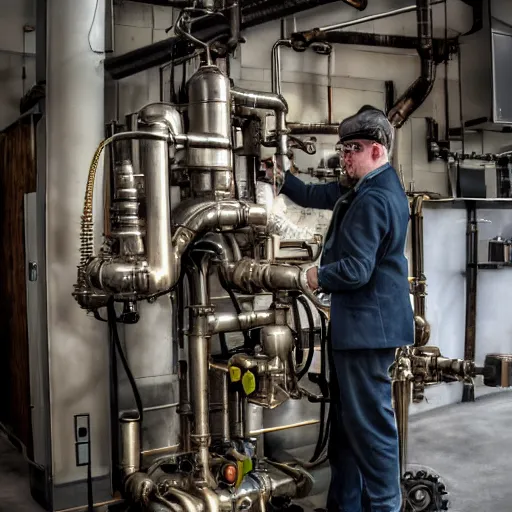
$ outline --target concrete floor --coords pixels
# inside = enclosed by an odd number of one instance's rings
[[[450,492],[451,512],[510,512],[512,508],[512,487],[510,480],[512,469],[512,391],[480,396],[474,403],[453,405],[430,412],[417,414],[410,418],[409,462],[413,470],[423,467],[430,468],[440,476]],[[42,512],[41,508],[31,499],[28,481],[28,467],[22,456],[0,435],[0,512]],[[315,494],[309,502],[311,506],[322,506],[329,475],[328,467],[316,471],[316,476],[319,480]]]
[[[29,477],[28,464],[22,456],[8,441],[4,434],[0,430],[0,512],[42,512],[42,508],[31,498],[29,483]]]

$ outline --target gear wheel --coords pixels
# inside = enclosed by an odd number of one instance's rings
[[[449,504],[445,485],[440,480],[440,476],[421,470],[415,473],[407,471],[402,478],[403,500],[405,505],[404,512],[435,512],[448,510]]]

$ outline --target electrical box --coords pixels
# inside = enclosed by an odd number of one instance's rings
[[[474,33],[460,38],[462,106],[463,121],[466,128],[496,131],[512,131],[512,96],[510,90],[512,79],[512,2],[500,0],[483,0],[482,27]],[[453,119],[452,128],[460,128],[460,120]]]

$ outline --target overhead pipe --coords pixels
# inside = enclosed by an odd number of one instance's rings
[[[417,23],[419,44],[418,53],[421,59],[421,72],[420,76],[405,92],[397,101],[392,109],[388,112],[388,118],[391,124],[396,128],[400,128],[417,108],[423,103],[430,93],[434,84],[436,73],[436,67],[434,61],[434,57],[432,31],[432,7],[429,0],[417,0]]]
[[[364,16],[360,18],[322,27],[317,30],[325,32],[339,30],[360,24],[361,24],[391,17],[411,12],[417,10],[417,4],[401,8],[400,8],[385,12]],[[446,0],[434,0],[428,4],[432,6],[438,4],[445,3]]]
[[[321,123],[288,123],[287,126],[290,134],[297,135],[316,134],[337,135],[338,133],[339,125],[334,123],[329,123],[325,124]]]
[[[120,80],[151,68],[164,65],[170,62],[193,56],[196,49],[185,40],[177,36],[169,38],[117,56],[107,58],[104,62],[104,70],[115,80]],[[191,35],[200,41],[211,42],[224,38],[227,40],[230,36],[230,27],[225,17],[219,14],[206,20],[200,19],[191,22]]]
[[[280,94],[263,92],[258,92],[242,89],[234,86],[231,90],[231,97],[235,105],[255,109],[266,109],[275,111],[276,121],[276,150],[277,162],[281,169],[286,169],[284,161],[288,151],[288,143],[286,119],[286,115],[288,112],[288,105],[286,101]]]
[[[284,0],[277,2],[270,0],[253,8],[246,6],[242,8],[242,29],[246,29],[252,27],[271,21],[280,19],[292,16],[306,10],[325,5],[331,4],[336,2],[336,0]],[[360,3],[362,7],[366,7],[366,0],[354,3]],[[351,0],[341,0],[345,3],[349,3]]]

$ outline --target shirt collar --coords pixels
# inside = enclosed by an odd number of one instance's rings
[[[385,170],[390,167],[390,163],[389,162],[377,168],[361,178],[359,180],[355,186],[353,191],[357,191],[362,185],[365,181],[370,180],[374,178],[378,175]]]

